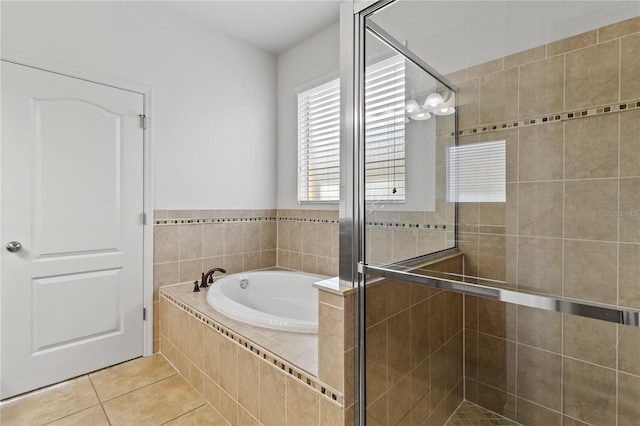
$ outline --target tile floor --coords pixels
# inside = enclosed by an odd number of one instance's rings
[[[62,425],[94,426],[109,425],[169,425],[174,426],[185,425],[228,425],[206,402],[177,372],[165,359],[162,355],[157,354],[150,357],[140,358],[28,394],[0,403],[0,422],[1,426]]]
[[[142,425],[192,426],[201,425],[223,426],[227,424],[159,353],[150,357],[140,358],[59,384],[2,402],[0,406],[0,426],[75,425],[79,426]],[[464,401],[444,426],[520,425],[514,422],[469,402]]]
[[[519,426],[520,424],[481,407],[468,401],[463,401],[444,426],[473,426],[496,425]]]

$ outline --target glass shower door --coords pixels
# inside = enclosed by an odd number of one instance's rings
[[[363,241],[360,269],[364,277],[359,292],[365,296],[359,329],[364,336],[363,367],[366,387],[359,397],[367,424],[414,424],[635,425],[640,417],[640,216],[640,91],[636,83],[640,80],[640,4],[628,2],[547,3],[543,9],[535,2],[432,2],[401,1],[380,3],[361,13],[362,96],[360,227]],[[383,91],[382,70],[376,75],[376,65],[395,56],[393,94]],[[382,167],[366,165],[383,150],[388,154]]]
[[[368,22],[364,40],[365,51],[364,86],[364,207],[365,263],[369,266],[415,271],[453,278],[462,276],[461,258],[455,247],[455,204],[447,195],[447,160],[455,148],[457,88],[401,45],[372,22]],[[441,418],[443,423],[451,408],[456,408],[463,399],[463,295],[396,280],[380,278],[373,275],[366,277],[366,362],[366,424],[421,424]],[[386,63],[394,63],[393,69],[382,67]]]

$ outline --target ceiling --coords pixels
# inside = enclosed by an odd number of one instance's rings
[[[270,53],[278,55],[313,35],[339,21],[340,1],[328,0],[289,0],[285,1],[265,0],[212,0],[210,1],[168,1],[160,3],[175,12]]]
[[[421,1],[401,0],[374,14],[371,19],[393,37],[442,74],[449,73],[559,40],[640,15],[640,1],[596,0],[556,0],[552,1],[534,0],[481,0]]]
[[[453,48],[458,41],[466,48],[467,54],[457,56],[457,61],[479,63],[489,59],[478,56],[482,53],[490,56],[491,50],[501,50],[492,56],[499,57],[534,46],[540,45],[633,16],[637,16],[640,11],[640,1],[591,0],[587,1],[523,1],[519,0],[485,1],[478,0],[464,1],[401,0],[376,15],[375,20],[400,41],[434,40],[428,45],[431,54],[443,49],[450,53],[443,55],[449,65],[458,64],[452,54],[462,50]],[[173,0],[158,2],[172,11],[272,54],[278,55],[339,21],[340,0]]]

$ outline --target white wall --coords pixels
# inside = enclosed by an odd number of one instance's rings
[[[297,202],[297,96],[296,89],[309,87],[310,82],[322,83],[339,77],[339,56],[340,52],[339,37],[339,25],[337,23],[278,56],[277,65],[277,102],[278,106],[277,123],[277,205],[279,209],[296,209],[300,208],[315,209],[332,209],[337,210],[339,204],[306,204],[299,206]]]
[[[205,209],[276,208],[276,57],[169,12],[161,2],[11,2],[1,1],[2,49],[27,57],[52,61],[147,85],[153,89],[153,149],[155,176],[155,209]]]

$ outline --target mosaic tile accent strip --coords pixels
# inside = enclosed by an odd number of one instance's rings
[[[383,227],[406,228],[418,228],[425,229],[444,230],[448,229],[446,224],[425,224],[415,223],[393,222],[374,221],[366,222],[366,226],[373,227]]]
[[[312,218],[306,218],[286,217],[277,217],[276,220],[279,221],[300,222],[322,223],[328,223],[337,224],[340,222],[337,220],[324,219]]]
[[[445,426],[467,426],[494,425],[521,426],[523,425],[479,406],[468,401],[463,401],[445,424]]]
[[[154,220],[154,225],[170,225],[193,224],[212,224],[227,223],[267,221],[276,221],[279,219],[275,217],[235,217],[231,218],[192,218],[170,219],[164,219]]]
[[[229,218],[192,218],[170,219],[162,219],[154,220],[154,225],[170,225],[193,224],[214,224],[227,223],[250,222],[281,222],[279,221],[296,222],[323,223],[339,223],[339,221],[335,220],[312,218],[277,217],[233,217]]]
[[[259,358],[274,365],[290,375],[291,377],[308,386],[321,396],[343,407],[344,399],[342,394],[319,381],[302,370],[267,350],[211,319],[171,295],[160,289],[159,295],[169,302],[212,329],[241,346],[250,351]]]
[[[154,225],[177,225],[200,224],[220,224],[229,223],[252,222],[299,222],[339,224],[338,220],[311,218],[281,217],[236,217],[232,218],[192,218],[170,219],[162,219],[154,220]],[[375,227],[414,228],[429,229],[440,230],[447,230],[447,224],[408,223],[402,222],[370,221],[365,224],[370,227]]]
[[[458,130],[457,136],[465,136],[479,134],[508,129],[542,124],[559,121],[565,121],[605,114],[618,113],[627,111],[640,109],[640,100],[636,100],[628,101],[585,109],[542,116],[524,120],[497,123],[466,129]],[[439,135],[441,137],[453,137],[457,134],[453,132],[449,132]]]

